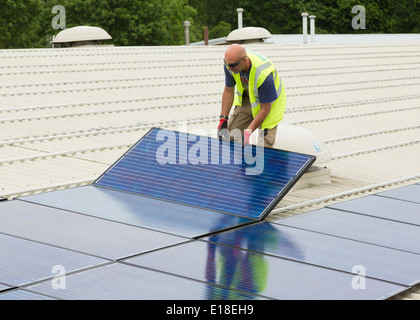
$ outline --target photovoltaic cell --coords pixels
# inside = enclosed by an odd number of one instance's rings
[[[412,185],[406,186],[378,193],[377,196],[381,196],[386,197],[402,200],[409,201],[417,203],[420,203],[420,184],[414,184]]]
[[[55,300],[57,299],[40,294],[35,293],[20,289],[15,289],[17,290],[13,290],[2,293],[0,291],[0,300]]]
[[[233,142],[222,142],[212,138],[154,128],[139,141],[118,161],[96,181],[94,185],[178,203],[240,216],[253,219],[264,219],[315,160],[314,156],[248,145],[244,148]]]
[[[106,260],[63,249],[6,235],[0,234],[0,281],[11,286],[21,286],[33,282],[49,278],[53,276],[52,270],[53,266],[65,266],[66,273],[107,262]]]
[[[398,250],[324,234],[280,225],[272,223],[263,222],[242,228],[238,228],[230,231],[213,235],[204,239],[218,244],[230,246],[279,257],[346,272],[351,272],[354,266],[360,265],[364,266],[367,276],[408,286],[412,286],[420,282],[420,255]],[[406,262],[401,265],[401,261]]]
[[[373,216],[402,222],[415,224],[420,226],[420,203],[413,202],[390,198],[373,195],[363,197],[328,206],[331,208]]]
[[[66,276],[66,282],[71,283],[65,290],[54,290],[49,282],[45,282],[28,287],[27,289],[31,291],[61,299],[84,300],[197,300],[220,300],[230,295],[229,289],[217,288],[210,284],[155,271],[141,268],[120,263],[114,263],[109,265]],[[241,300],[250,299],[254,299],[257,297],[244,293],[236,292],[235,299]]]
[[[375,217],[338,210],[330,208],[323,208],[300,215],[286,218],[274,223],[282,225],[304,229],[335,236],[363,242],[418,254],[420,254],[420,227],[412,224],[403,223]]]
[[[4,290],[11,288],[10,287],[0,283],[0,292]]]
[[[187,241],[186,238],[106,220],[58,209],[18,200],[11,200],[0,204],[0,233],[35,241],[107,259],[117,259]]]
[[[384,299],[391,293],[397,293],[406,287],[374,279],[367,279],[365,290],[355,290],[352,284],[353,274],[307,264],[228,246],[202,241],[195,241],[188,243],[168,248],[124,260],[124,262],[198,280],[229,289],[232,295],[237,291],[273,299],[306,299],[317,300],[326,299],[330,300],[337,299]],[[168,260],[172,263],[164,263]]]
[[[241,217],[230,215],[175,203],[109,189],[92,186],[83,186],[22,197],[20,200],[66,210],[132,225],[146,228],[190,238],[198,237],[218,231],[252,222],[252,220]]]

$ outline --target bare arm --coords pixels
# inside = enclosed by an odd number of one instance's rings
[[[247,129],[251,129],[253,133],[253,131],[254,131],[261,126],[264,121],[268,115],[271,110],[271,106],[272,104],[271,102],[269,103],[260,103],[260,110],[251,123],[248,127]]]
[[[230,111],[233,104],[234,98],[234,91],[235,87],[226,87],[225,85],[224,91],[222,96],[222,100],[221,115],[229,116]]]

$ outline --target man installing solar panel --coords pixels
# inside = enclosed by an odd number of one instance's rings
[[[221,140],[229,140],[242,141],[243,144],[249,144],[251,133],[258,129],[259,136],[264,138],[264,147],[273,147],[275,141],[278,123],[282,120],[286,106],[286,95],[283,83],[274,65],[269,59],[238,44],[233,44],[226,50],[224,62],[225,80],[225,86],[222,98],[222,102],[220,119],[218,127],[218,138]],[[230,118],[229,117],[232,106],[234,106],[234,110]]]

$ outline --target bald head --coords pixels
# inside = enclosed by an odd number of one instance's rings
[[[229,64],[230,65],[235,65],[233,66],[229,66],[229,68],[232,72],[237,73],[241,71],[249,70],[250,64],[247,58],[247,56],[246,49],[242,46],[238,44],[231,44],[225,52],[225,63]]]
[[[238,44],[233,44],[229,46],[225,53],[225,60],[229,63],[235,62],[237,61],[246,55],[246,49],[240,45]]]

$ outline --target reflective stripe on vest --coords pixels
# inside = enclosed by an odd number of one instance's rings
[[[263,57],[247,49],[247,54],[252,63],[249,78],[249,98],[252,109],[253,118],[259,113],[260,108],[258,92],[258,85],[262,83],[270,74],[273,74],[273,79],[276,90],[278,96],[276,100],[272,102],[271,110],[261,126],[261,130],[266,128],[270,129],[274,127],[282,120],[286,106],[286,96],[283,84],[273,64],[265,57]],[[243,92],[245,90],[240,78],[240,74],[235,74],[229,69],[230,74],[234,77],[236,84],[236,89],[234,101],[234,106],[242,106]]]
[[[259,104],[258,85],[258,80],[261,75],[262,71],[266,69],[267,68],[271,67],[271,62],[267,62],[263,64],[256,68],[255,78],[257,81],[254,80],[254,93],[256,100],[255,102],[251,103],[251,107],[254,108],[258,106]],[[282,83],[280,78],[280,83],[278,88],[277,89],[277,95],[279,98],[282,91]],[[278,74],[277,70],[275,70],[273,79],[274,85],[276,82],[276,80],[278,76]]]

